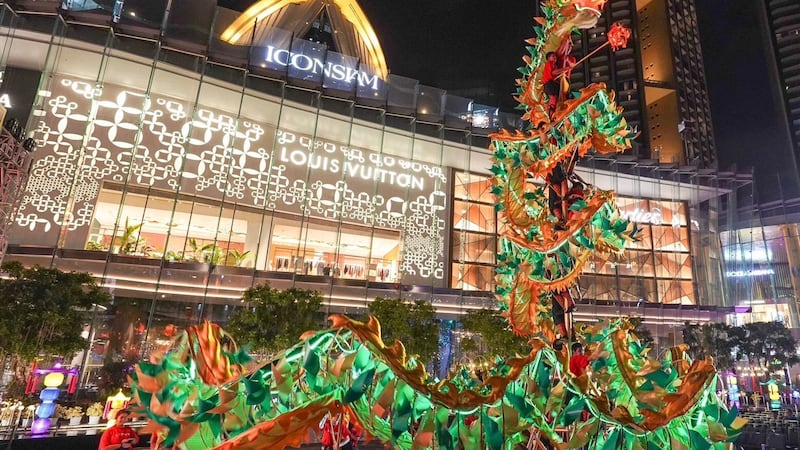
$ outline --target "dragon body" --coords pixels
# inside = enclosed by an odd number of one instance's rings
[[[570,346],[554,346],[559,333],[552,315],[558,296],[574,288],[584,263],[595,252],[620,252],[628,241],[636,239],[636,228],[618,215],[613,193],[584,185],[559,219],[553,210],[553,189],[547,186],[555,171],[590,152],[609,153],[626,151],[635,133],[628,127],[613,97],[602,85],[591,85],[552,107],[542,84],[546,54],[562,47],[574,29],[595,26],[605,0],[547,0],[528,48],[517,97],[529,128],[492,135],[494,192],[505,229],[498,258],[497,299],[514,332],[530,337],[531,353],[514,358],[496,359],[485,377],[478,378],[465,367],[457,367],[446,380],[436,380],[398,341],[388,346],[381,338],[380,326],[374,318],[365,323],[334,315],[330,329],[307,334],[302,341],[265,362],[256,363],[219,327],[208,323],[188,329],[168,351],[136,366],[131,383],[138,410],[149,418],[154,447],[187,449],[280,449],[307,441],[310,432],[328,412],[349,412],[371,436],[399,449],[510,449],[520,445],[533,448],[546,441],[552,448],[633,449],[725,448],[740,433],[744,423],[717,398],[715,370],[710,360],[692,362],[678,346],[659,358],[651,358],[622,318],[576,328],[561,338],[579,341],[586,347],[590,364],[581,375],[569,372]]]

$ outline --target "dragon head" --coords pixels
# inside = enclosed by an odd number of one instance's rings
[[[607,0],[572,0],[570,3],[574,6],[576,10],[580,11],[585,10],[590,10],[594,12],[599,15],[604,7]]]

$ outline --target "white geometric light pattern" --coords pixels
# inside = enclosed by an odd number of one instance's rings
[[[52,235],[55,243],[60,228],[79,233],[90,227],[102,181],[108,181],[211,198],[272,210],[391,229],[402,230],[403,242],[400,272],[417,277],[444,280],[444,240],[447,178],[443,169],[311,137],[199,107],[194,110],[181,101],[154,94],[146,95],[106,83],[101,89],[90,83],[55,77],[51,91],[40,92],[39,109],[33,112],[39,120],[33,135],[39,146],[30,179],[16,222],[29,230]],[[326,171],[314,166],[325,156]]]

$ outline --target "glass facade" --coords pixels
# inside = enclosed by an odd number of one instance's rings
[[[17,14],[3,10],[0,61],[4,71],[25,69],[41,74],[27,128],[39,144],[27,189],[10,240],[8,260],[93,273],[112,295],[113,304],[93,317],[95,338],[89,368],[108,360],[137,359],[169,341],[183,327],[208,319],[224,324],[247,288],[269,282],[273,287],[315,289],[324,295],[326,312],[362,313],[376,296],[430,301],[442,317],[451,319],[471,309],[494,308],[493,283],[498,224],[491,195],[489,133],[499,126],[518,127],[515,117],[392,74],[384,84],[386,96],[377,100],[287,76],[268,76],[247,63],[250,47],[229,46],[217,38],[231,18],[230,11],[216,8],[208,29],[190,21],[176,3],[161,35],[151,33],[152,20],[137,22],[130,17],[111,27],[82,25],[111,11],[62,9],[61,15],[26,14],[27,2]],[[734,174],[703,173],[624,156],[617,158],[590,157],[578,170],[587,183],[618,192],[622,214],[641,225],[643,238],[620,256],[593,259],[581,280],[583,300],[575,315],[579,321],[627,314],[642,317],[658,338],[673,343],[683,322],[718,319],[732,303],[724,296],[719,226],[751,185]],[[14,98],[15,85],[2,86]]]
[[[797,309],[797,265],[800,261],[800,236],[796,222],[795,224],[763,225],[742,228],[722,233],[722,241],[724,246],[726,287],[729,295],[741,312],[732,318],[738,325],[752,321],[779,321],[784,323],[790,328],[799,328]]]
[[[616,200],[622,216],[637,223],[640,229],[640,240],[629,245],[623,255],[596,255],[585,268],[581,283],[583,300],[612,302],[616,301],[687,305],[697,305],[697,293],[694,287],[693,249],[689,234],[694,228],[694,234],[700,235],[699,222],[689,223],[689,210],[686,201],[651,200],[621,196]],[[503,224],[498,224],[491,192],[491,177],[470,173],[456,173],[453,203],[453,287],[466,290],[492,291],[494,287],[494,269],[498,229]],[[706,229],[712,242],[718,240],[715,230]],[[718,248],[708,249],[720,253]]]

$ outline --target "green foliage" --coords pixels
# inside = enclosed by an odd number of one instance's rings
[[[718,369],[727,369],[732,368],[735,362],[746,356],[749,361],[761,365],[782,366],[787,363],[791,365],[798,362],[796,350],[797,343],[789,330],[781,322],[757,322],[738,327],[718,323],[699,325],[687,323],[683,333],[684,341],[688,346],[693,357],[698,358],[713,357]]]
[[[103,251],[107,250],[106,246],[101,242],[89,241],[88,241],[85,247],[87,250],[98,251]]]
[[[743,327],[744,331],[742,338],[741,351],[751,361],[756,361],[772,368],[781,367],[787,364],[792,365],[798,363],[797,342],[787,327],[782,322],[757,322],[748,324]]]
[[[487,354],[500,356],[504,358],[528,354],[531,349],[529,343],[525,338],[515,335],[511,330],[506,319],[500,316],[496,310],[482,309],[483,310],[472,311],[463,316],[461,320],[464,330],[479,335]],[[462,350],[467,351],[472,348],[472,344],[463,345],[470,340],[462,341]]]
[[[124,227],[121,235],[117,237],[117,243],[119,246],[119,254],[124,255],[131,254],[135,252],[140,240],[139,236],[139,232],[143,224],[129,225],[129,220],[126,218]]]
[[[378,297],[369,306],[369,312],[377,318],[381,324],[382,337],[388,346],[396,339],[402,341],[408,354],[418,355],[421,363],[426,364],[437,354],[439,338],[439,327],[435,317],[435,310],[431,303],[420,300],[411,303],[407,303],[400,299],[386,299]]]
[[[251,252],[249,251],[241,252],[235,249],[229,249],[226,263],[230,264],[232,262],[234,266],[238,267],[242,267],[243,263],[247,260]]]
[[[724,370],[731,368],[739,357],[738,349],[741,347],[744,330],[738,327],[733,327],[723,323],[715,323],[699,325],[687,323],[683,331],[684,343],[688,345],[690,355],[696,359],[703,359],[707,357],[713,357],[717,369]]]
[[[292,288],[285,290],[275,289],[266,284],[249,289],[243,294],[242,302],[247,306],[231,314],[226,328],[236,339],[241,344],[249,345],[256,352],[273,353],[297,343],[301,335],[307,331],[318,329],[321,323],[319,311],[322,303],[322,297],[318,291]]]
[[[10,279],[0,279],[0,296],[3,300],[0,304],[0,351],[7,355],[13,355],[23,361],[29,360],[40,354],[68,356],[86,346],[87,342],[80,335],[94,305],[105,305],[110,297],[95,282],[94,278],[88,273],[64,272],[59,270],[37,267],[26,269],[18,262],[10,262],[2,265],[2,270],[10,275]]]

